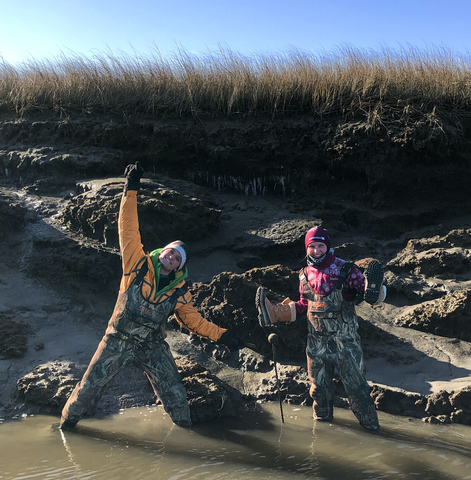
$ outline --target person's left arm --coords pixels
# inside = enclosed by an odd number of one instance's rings
[[[224,345],[229,348],[231,352],[245,347],[244,341],[235,335],[231,330],[220,327],[204,318],[199,312],[191,300],[191,295],[188,291],[183,298],[179,299],[174,312],[177,322],[183,327],[192,333],[197,334],[202,337]]]
[[[204,338],[217,342],[226,330],[214,324],[203,318],[202,316],[191,301],[184,304],[177,304],[175,311],[175,316],[179,324],[192,333],[197,334]]]

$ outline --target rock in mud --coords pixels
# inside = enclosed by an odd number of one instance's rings
[[[388,295],[394,294],[396,295],[400,294],[412,300],[418,300],[425,301],[435,299],[445,295],[447,293],[443,283],[441,284],[429,281],[422,275],[412,275],[405,273],[396,274],[390,271],[385,271],[385,284],[387,285]]]
[[[448,392],[444,391],[441,391],[437,393],[427,396],[427,403],[425,409],[426,414],[430,416],[450,415],[454,409],[450,401],[450,396]]]
[[[277,365],[280,395],[283,402],[298,405],[312,405],[312,400],[309,394],[309,382],[306,368],[287,365]],[[276,380],[276,376],[273,362],[270,362],[271,370],[263,375],[259,384],[255,391],[250,393],[258,400],[269,401],[278,401],[278,386]]]
[[[304,360],[307,334],[306,315],[300,315],[294,323],[289,325],[279,324],[263,328],[259,323],[255,300],[257,289],[261,285],[267,288],[267,296],[271,301],[278,302],[289,296],[298,296],[299,281],[297,272],[280,265],[253,269],[241,274],[236,274],[224,272],[213,277],[211,283],[207,284],[195,283],[191,290],[194,303],[205,318],[222,327],[231,329],[246,342],[256,344],[256,351],[266,356],[271,355],[271,347],[267,339],[269,334],[276,332],[279,338],[280,344],[277,350],[281,359]]]
[[[395,319],[396,324],[403,327],[407,327],[441,336],[457,338],[462,340],[471,341],[471,289],[462,289],[448,294],[432,302],[427,302],[416,307],[410,312],[403,315]]]
[[[237,415],[249,402],[236,390],[209,372],[205,368],[186,358],[179,358],[176,362],[182,377],[183,384],[187,390],[187,396],[190,407],[191,417],[195,423],[209,421],[224,417]],[[86,367],[63,361],[54,361],[38,366],[25,376],[19,379],[17,383],[17,397],[28,407],[30,412],[59,415],[76,384],[82,377]],[[100,414],[113,414],[124,408],[136,407],[151,404],[157,400],[149,382],[143,372],[137,368],[133,367],[124,370],[115,377],[97,403],[96,407],[91,406],[85,416]]]
[[[23,357],[27,350],[27,343],[29,330],[28,326],[20,322],[17,322],[9,318],[7,315],[0,313],[0,358],[4,359],[11,358],[18,358]]]
[[[408,416],[416,418],[422,418],[425,414],[425,409],[427,404],[427,400],[423,395],[395,390],[394,390],[377,385],[373,385],[371,394],[374,400],[377,409],[394,415],[399,415]]]
[[[49,174],[54,173],[55,177],[72,173],[78,176],[89,175],[100,176],[104,175],[117,164],[121,164],[122,151],[115,149],[107,149],[92,147],[66,148],[48,145],[51,139],[45,139],[41,147],[18,147],[0,151],[0,171],[8,172],[8,175],[14,174],[35,177],[39,174]],[[27,134],[34,137],[37,130],[33,124],[31,129]],[[28,137],[22,140],[29,141]]]
[[[149,251],[161,247],[178,238],[190,238],[194,241],[199,240],[217,231],[219,227],[221,212],[207,199],[203,200],[192,195],[194,188],[189,182],[179,182],[187,185],[179,185],[180,190],[178,191],[164,184],[151,180],[144,180],[138,194],[139,198],[138,204],[139,226],[143,243]],[[72,198],[57,219],[71,231],[96,240],[108,246],[118,248],[118,230],[117,226],[119,207],[123,190],[123,182],[99,183],[88,182],[83,184],[90,189]]]
[[[389,269],[396,273],[404,272],[405,271],[415,275],[423,275],[431,277],[450,278],[470,270],[471,266],[471,253],[469,249],[471,246],[470,238],[471,228],[451,230],[446,236],[435,236],[430,238],[414,239],[409,240],[405,248],[393,259],[388,264]]]
[[[177,359],[176,362],[182,377],[183,384],[187,391],[187,396],[190,407],[191,418],[193,423],[197,423],[215,420],[219,418],[236,416],[245,405],[243,398],[240,392],[230,386],[208,371],[203,367],[188,359]]]
[[[234,246],[234,251],[249,251],[264,258],[268,256],[272,256],[276,257],[281,255],[298,257],[302,258],[303,254],[303,240],[307,230],[317,224],[322,224],[322,220],[318,218],[303,219],[283,219],[265,228],[249,230],[250,240],[245,242],[239,246]]]
[[[31,408],[34,413],[60,413],[68,398],[76,384],[80,379],[84,372],[85,368],[77,366],[71,362],[59,361],[53,361],[37,366],[28,374],[17,381],[17,394],[18,398]]]

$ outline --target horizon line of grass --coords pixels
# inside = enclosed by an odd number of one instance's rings
[[[467,55],[454,55],[446,47],[422,50],[412,47],[396,49],[384,48],[380,51],[360,50],[347,46],[331,54],[316,55],[292,49],[285,53],[242,55],[222,47],[217,51],[197,56],[181,49],[165,59],[156,48],[150,56],[106,53],[97,53],[90,57],[63,53],[52,60],[28,60],[14,67],[0,57],[0,111],[23,117],[37,113],[53,114],[62,117],[74,114],[112,114],[126,117],[177,118],[192,116],[213,118],[264,115],[272,117],[300,115],[339,115],[343,117],[362,115],[370,126],[379,125],[387,118],[396,120],[422,116],[433,123],[438,110],[454,114],[469,114],[471,103],[471,57]]]

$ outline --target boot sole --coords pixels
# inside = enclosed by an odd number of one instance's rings
[[[258,313],[259,311],[258,319],[260,326],[264,327],[272,324],[267,310],[265,301],[266,299],[266,291],[264,287],[258,287],[255,302]]]
[[[378,301],[382,288],[384,276],[384,267],[380,262],[376,260],[372,260],[368,265],[364,273],[364,274],[368,281],[366,290],[364,295],[364,299],[367,303],[372,304],[376,303]]]

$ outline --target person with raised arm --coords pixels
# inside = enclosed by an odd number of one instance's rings
[[[119,240],[123,271],[118,299],[104,335],[82,379],[76,386],[63,409],[59,428],[64,430],[72,429],[92,405],[97,403],[102,393],[117,373],[129,365],[137,365],[145,372],[157,396],[174,423],[182,427],[190,427],[192,423],[186,392],[169,346],[165,339],[165,327],[168,317],[173,314],[178,322],[187,330],[224,346],[232,352],[244,347],[245,343],[231,331],[220,327],[204,319],[193,304],[186,280],[188,276],[186,265],[188,258],[188,248],[180,239],[149,253],[144,251],[139,230],[137,199],[141,178],[145,172],[137,161],[125,169],[126,180],[120,206],[118,223],[119,227]]]

